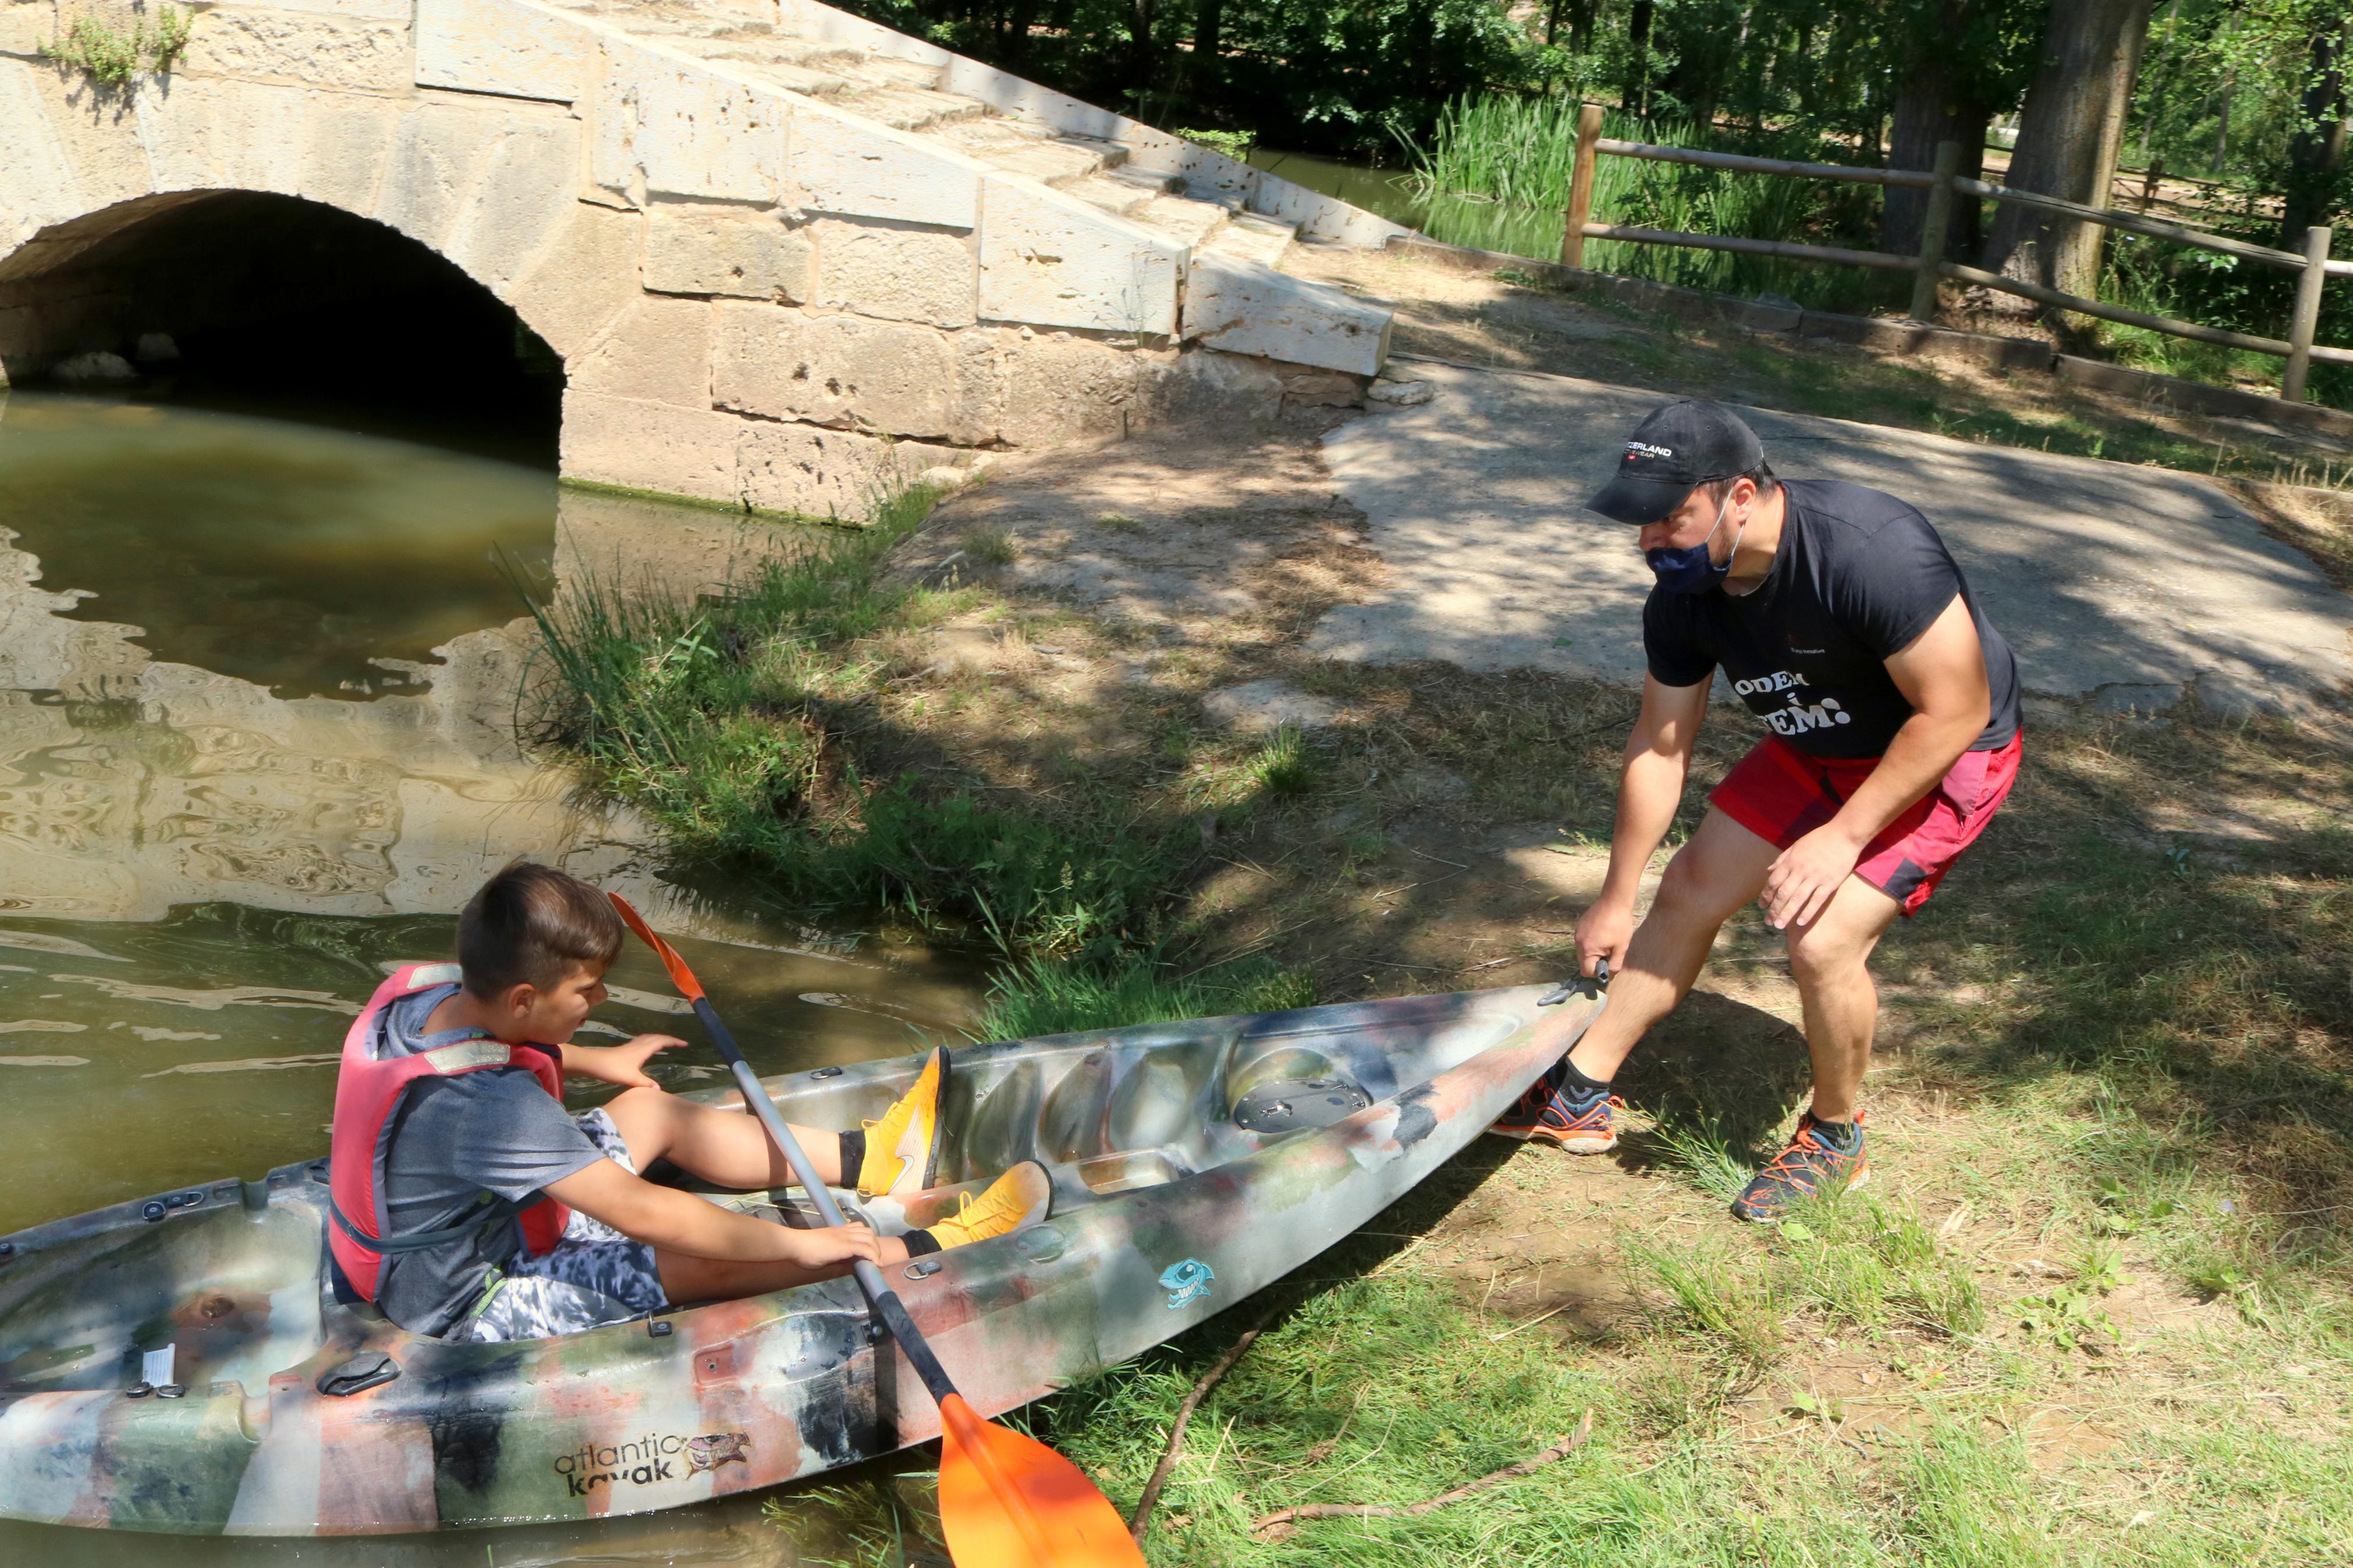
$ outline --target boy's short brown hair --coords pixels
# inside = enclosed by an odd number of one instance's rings
[[[518,859],[493,875],[465,906],[459,921],[458,953],[466,991],[485,1001],[497,999],[520,984],[543,990],[556,986],[577,966],[607,969],[618,956],[627,933],[607,897],[590,885],[558,869]]]

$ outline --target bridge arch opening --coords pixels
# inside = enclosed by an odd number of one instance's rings
[[[235,190],[162,194],[126,202],[45,229],[0,264],[0,364],[16,385],[111,386],[142,395],[397,435],[554,468],[565,379],[560,359],[491,290],[430,248],[391,227],[326,205],[271,193]]]

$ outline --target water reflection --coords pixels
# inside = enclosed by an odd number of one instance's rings
[[[676,934],[763,1073],[898,1053],[968,1018],[977,977],[968,960],[769,921],[661,883],[638,849],[639,824],[578,801],[568,779],[517,748],[512,718],[531,646],[490,552],[504,549],[555,592],[580,574],[703,588],[775,542],[772,523],[558,489],[543,473],[398,442],[237,416],[0,391],[0,1233],[98,1205],[322,1152],[341,1033],[390,963],[449,952],[457,908],[490,869],[523,852],[624,891]],[[171,1560],[205,1564],[768,1563],[844,1554],[818,1508],[787,1538],[739,1499],[678,1513],[593,1524],[360,1542],[172,1542]],[[699,1047],[651,1069],[677,1089],[719,1076],[653,961],[632,949],[593,1028],[614,1036],[677,1029]],[[0,1523],[0,1562],[112,1565],[152,1557],[157,1546],[138,1537]]]

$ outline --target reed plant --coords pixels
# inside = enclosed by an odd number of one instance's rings
[[[902,773],[871,777],[850,734],[866,728],[890,668],[878,634],[923,626],[961,608],[959,594],[889,581],[882,571],[892,548],[923,522],[935,496],[916,487],[881,497],[868,529],[779,529],[770,553],[717,595],[686,597],[653,584],[580,573],[549,598],[509,571],[538,626],[543,678],[527,681],[517,721],[527,740],[568,752],[598,792],[637,809],[660,831],[670,862],[690,874],[705,869],[794,910],[897,908],[922,924],[976,927],[1010,952],[1100,956],[1122,949],[1122,932],[1155,905],[1170,873],[1169,835],[1124,816],[1067,820]]]
[[[1492,93],[1467,96],[1447,108],[1430,143],[1414,147],[1416,188],[1427,205],[1424,230],[1442,241],[1548,259],[1557,256],[1574,169],[1578,103],[1568,98],[1533,99]],[[1603,156],[1596,163],[1593,221],[1675,231],[1874,248],[1878,197],[1873,188]],[[1853,310],[1899,301],[1907,284],[1857,270],[1697,249],[1589,240],[1585,261],[1594,269],[1736,295],[1782,294],[1811,308]],[[1692,121],[1645,121],[1614,110],[1604,114],[1603,134],[1613,139],[1834,163],[1846,150],[1807,132],[1768,131],[1732,136]]]

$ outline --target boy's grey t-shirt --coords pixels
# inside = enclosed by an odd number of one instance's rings
[[[545,1092],[529,1067],[518,1066],[415,1080],[395,1110],[382,1198],[395,1236],[459,1226],[477,1210],[484,1191],[514,1203],[528,1200],[549,1184],[586,1168],[602,1155],[558,1100]],[[518,1219],[489,1227],[476,1241],[385,1257],[376,1304],[393,1321],[414,1332],[439,1335],[472,1308],[490,1274],[523,1245]],[[396,1000],[379,1015],[372,1047],[381,1058],[413,1054],[462,1037],[450,1033],[427,1037],[424,1026],[433,1009],[459,989],[455,984],[434,986]]]

